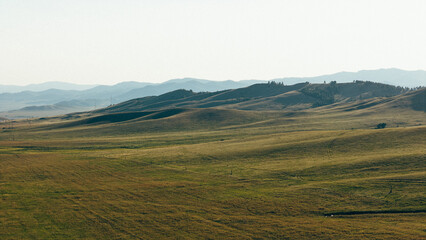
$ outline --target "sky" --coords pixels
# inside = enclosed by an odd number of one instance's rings
[[[176,78],[190,77],[214,80],[226,80],[269,79],[285,77],[306,77],[345,71],[386,68],[400,68],[406,70],[426,70],[426,1],[422,0],[291,0],[48,0],[0,0],[0,84],[24,85],[49,81],[61,81],[84,84],[112,84],[124,81],[161,82]]]

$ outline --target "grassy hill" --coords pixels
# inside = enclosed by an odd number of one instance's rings
[[[362,83],[351,83],[331,89],[330,84],[303,84],[294,88],[277,84],[256,85],[236,92],[197,93],[181,90],[157,97],[141,98],[115,105],[102,110],[0,124],[0,239],[321,239],[422,239],[426,237],[425,231],[426,134],[425,89],[394,95],[395,88],[378,96],[367,88],[351,96],[344,90]],[[331,90],[334,102],[312,108],[315,102]],[[229,102],[213,108],[201,108],[209,102],[213,104]],[[258,87],[265,90],[262,98],[252,89]],[[386,129],[375,129],[378,123],[387,123]],[[238,110],[243,108],[260,110]]]
[[[341,101],[351,101],[361,99],[367,99],[377,97],[389,97],[405,93],[409,89],[371,82],[354,81],[356,82],[338,84],[333,82],[328,84],[315,84],[303,83],[287,86],[280,83],[272,82],[261,84],[255,84],[248,87],[214,92],[201,92],[197,93],[189,90],[177,90],[158,96],[147,97],[134,99],[96,111],[97,113],[108,112],[138,111],[163,109],[172,108],[199,108],[216,107],[232,109],[253,110],[277,110],[289,108],[290,109],[303,109],[330,104]]]
[[[87,134],[94,136],[103,135],[138,134],[142,132],[175,131],[224,128],[233,126],[242,127],[280,125],[287,129],[298,129],[301,125],[305,130],[316,129],[329,129],[333,130],[342,129],[373,128],[381,122],[386,122],[388,127],[407,126],[413,126],[423,123],[422,118],[424,111],[424,97],[426,89],[422,89],[390,97],[379,97],[366,99],[350,98],[322,106],[312,107],[319,99],[302,93],[307,89],[327,88],[331,85],[317,85],[303,84],[300,92],[279,84],[260,84],[263,89],[280,89],[279,91],[273,90],[268,97],[242,98],[241,102],[233,103],[214,108],[201,108],[209,103],[216,103],[217,98],[234,91],[233,90],[211,93],[197,93],[185,90],[178,90],[155,97],[149,97],[136,99],[95,111],[69,114],[61,116],[31,120],[41,130],[52,130],[66,132],[75,136],[83,136]],[[238,89],[246,96],[259,85]],[[278,94],[282,89],[288,89],[284,94]],[[246,109],[260,109],[257,111],[250,111]],[[284,105],[287,111],[281,111]],[[339,124],[341,118],[346,119]],[[230,101],[226,97],[224,101]]]

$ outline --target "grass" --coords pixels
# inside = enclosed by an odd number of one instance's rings
[[[193,124],[188,116],[133,122],[84,126],[56,129],[43,122],[27,126],[25,122],[17,122],[14,129],[0,132],[0,239],[419,239],[426,238],[425,208],[426,156],[426,127],[418,124],[424,124],[424,113],[411,112],[409,116],[403,112],[397,117],[388,114],[376,115],[362,110],[356,113],[328,112],[309,113],[292,116],[265,112],[266,117],[229,124],[216,123],[211,126]],[[384,118],[391,128],[373,129]]]

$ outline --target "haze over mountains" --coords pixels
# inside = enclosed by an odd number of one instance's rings
[[[97,86],[98,85],[90,84],[92,85],[86,84],[76,84],[64,82],[54,81],[50,81],[52,82],[46,82],[38,84],[30,84],[25,86],[9,85],[4,85],[0,84],[0,93],[15,93],[25,91],[42,91],[50,89],[67,90],[86,90]]]
[[[158,84],[139,82],[123,82],[112,86],[104,85],[81,85],[57,82],[49,82],[41,84],[30,85],[23,87],[0,85],[0,112],[0,116],[14,118],[42,117],[78,111],[84,111],[91,110],[126,101],[131,99],[149,96],[156,96],[179,89],[191,90],[194,92],[212,92],[246,87],[256,83],[266,82],[265,80],[229,81],[212,81],[200,79],[188,78],[170,80],[166,82]],[[396,69],[381,69],[379,70],[366,70],[353,73],[345,72],[315,77],[301,78],[285,78],[275,79],[274,81],[283,83],[283,85],[291,85],[304,82],[319,83],[334,81],[338,83],[351,82],[358,80],[384,83],[398,86],[409,87],[426,86],[426,71],[407,71]],[[313,104],[313,99],[309,100],[305,92],[302,98],[300,92],[278,97],[286,101],[302,101],[297,104]],[[249,104],[256,105],[255,100],[251,100]],[[216,105],[213,103],[208,103],[212,106]],[[274,102],[278,100],[270,100]],[[244,108],[252,108],[248,106]],[[261,106],[260,102],[257,105]]]
[[[66,90],[50,89],[42,91],[27,91],[16,93],[4,93],[0,94],[0,111],[10,111],[2,115],[25,118],[29,116],[49,116],[67,112],[82,111],[103,107],[138,97],[157,95],[178,89],[190,89],[196,91],[215,91],[233,88],[245,87],[260,81],[212,81],[197,79],[186,78],[172,80],[159,84],[155,84],[135,82],[124,82],[112,86],[102,85],[85,90],[80,91],[74,90]],[[40,106],[46,106],[41,109]],[[51,110],[46,112],[47,108]]]
[[[356,72],[341,72],[333,74],[314,77],[294,78],[283,78],[273,79],[276,81],[281,81],[287,84],[292,84],[304,81],[307,81],[313,83],[320,83],[324,81],[336,81],[341,83],[344,82],[350,82],[354,80],[370,81],[405,87],[411,87],[426,86],[426,71],[422,70],[412,71],[407,71],[395,68],[390,68],[388,69],[368,70],[364,70]]]

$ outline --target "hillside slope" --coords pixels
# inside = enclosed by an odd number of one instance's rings
[[[339,84],[334,82],[327,84],[315,84],[303,83],[287,86],[280,83],[272,82],[261,84],[256,84],[243,88],[227,90],[216,92],[196,92],[185,90],[178,90],[158,96],[149,97],[134,99],[102,109],[95,111],[96,113],[108,112],[141,111],[181,107],[186,108],[197,108],[216,107],[232,109],[253,110],[307,109],[308,108],[332,104],[336,102],[375,98],[376,97],[390,97],[405,93],[409,90],[408,89],[384,84],[369,82],[356,81],[351,83],[343,83]]]
[[[327,105],[320,108],[317,110],[323,109],[329,111],[349,111],[362,110],[365,112],[380,111],[399,111],[410,110],[421,111],[426,112],[426,87],[421,89],[390,97],[379,97],[367,99],[360,99],[355,101],[345,102],[338,102],[334,104]],[[398,115],[398,112],[394,113]]]
[[[360,95],[364,97],[371,97],[375,90],[379,85],[371,91],[359,91],[359,95],[345,94],[345,90],[364,83],[357,83],[334,86],[340,98],[344,96],[343,100],[321,106],[313,107],[320,98],[302,93],[307,89],[327,93],[324,89],[330,89],[331,85],[321,85],[304,84],[296,87],[300,90],[294,90],[295,86],[290,87],[274,83],[269,84],[259,84],[237,90],[231,90],[212,93],[196,93],[191,91],[179,90],[158,96],[135,99],[100,110],[62,115],[54,117],[31,120],[37,128],[20,134],[30,134],[42,131],[48,131],[63,132],[64,136],[70,135],[75,136],[130,135],[145,132],[173,132],[186,130],[205,129],[245,129],[258,128],[272,133],[279,129],[283,131],[310,130],[308,129],[325,130],[358,129],[373,129],[380,123],[386,123],[388,127],[400,127],[417,126],[426,124],[426,116],[424,100],[426,88],[389,97],[374,97],[360,100]],[[272,89],[263,98],[253,94],[253,88]],[[384,91],[381,95],[393,93],[399,89],[391,87],[389,91]],[[232,92],[238,92],[233,96]],[[382,86],[387,89],[388,85]]]

